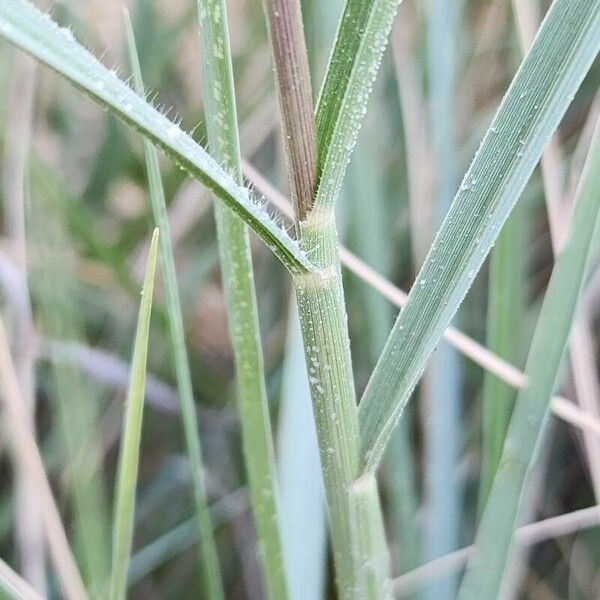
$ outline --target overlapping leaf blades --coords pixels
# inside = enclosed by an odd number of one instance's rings
[[[500,462],[476,536],[474,555],[458,596],[462,600],[476,600],[498,597],[509,548],[516,525],[523,486],[539,445],[551,396],[559,374],[586,275],[587,265],[594,249],[593,239],[600,227],[600,205],[597,192],[600,181],[600,123],[596,130],[579,188],[567,239],[554,268],[540,313],[525,369],[530,382],[518,395],[506,437]]]
[[[506,94],[461,185],[450,210],[433,244],[370,380],[360,406],[360,413],[363,454],[369,469],[376,468],[390,434],[422,373],[426,363],[460,304],[539,159],[545,142],[555,129],[600,47],[600,0],[555,0],[534,42]]]

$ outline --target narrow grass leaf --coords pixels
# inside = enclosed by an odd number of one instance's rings
[[[317,194],[314,206],[331,207],[337,198],[349,160],[357,138],[376,76],[387,44],[390,31],[400,0],[347,0],[339,26],[322,89],[318,100],[316,114],[317,156]]]
[[[460,304],[539,159],[545,142],[557,126],[600,47],[600,0],[555,0],[529,52],[521,65],[502,102],[462,183],[449,212],[433,244],[370,380],[360,406],[360,415],[363,455],[369,469],[377,466],[392,430],[422,373],[426,363]]]
[[[272,600],[285,600],[288,595],[281,540],[278,490],[275,471],[275,456],[264,372],[264,364],[258,318],[258,309],[254,284],[252,260],[247,229],[243,222],[225,206],[217,204],[215,210],[220,257],[229,333],[234,353],[238,407],[244,457],[266,594]],[[224,0],[197,0],[203,64],[203,93],[209,148],[214,155],[237,180],[241,180],[241,162],[231,54],[226,10]]]
[[[502,229],[492,253],[490,262],[487,319],[487,347],[503,359],[518,362],[522,339],[520,335],[524,304],[525,274],[525,236],[524,225],[525,215],[520,204],[512,214]],[[482,459],[479,498],[479,509],[483,509],[498,465],[516,394],[513,388],[492,373],[485,372],[482,401]]]
[[[549,403],[559,374],[587,271],[587,265],[593,253],[594,232],[600,227],[600,205],[597,192],[600,184],[600,125],[599,121],[577,193],[567,239],[555,265],[541,309],[525,369],[529,383],[518,395],[504,445],[501,459],[476,536],[475,551],[462,584],[459,596],[460,600],[491,599],[497,597],[517,519],[523,488],[535,457],[548,415]]]
[[[224,598],[218,557],[208,505],[201,446],[198,427],[188,355],[186,345],[182,310],[179,292],[167,210],[157,153],[149,141],[144,138],[144,150],[151,203],[155,224],[160,229],[159,252],[164,284],[173,358],[175,369],[188,457],[190,463],[196,514],[195,520],[200,542],[201,563],[206,596],[212,600],[218,600]],[[126,11],[125,20],[129,52],[135,88],[139,91],[143,90],[142,76],[131,21]]]
[[[197,179],[212,191],[214,195],[243,219],[268,246],[292,273],[302,273],[314,270],[308,258],[302,253],[293,239],[275,223],[254,199],[249,190],[241,186],[200,146],[191,137],[118,78],[117,74],[103,66],[97,59],[76,41],[69,29],[58,27],[50,17],[25,0],[3,0],[0,4],[0,34],[8,40],[57,72],[93,99],[150,140],[191,176]]]
[[[115,494],[115,510],[113,526],[113,540],[110,597],[114,600],[124,600],[126,596],[127,576],[133,536],[135,503],[144,401],[148,344],[153,291],[158,246],[159,230],[155,228],[148,257],[141,298],[131,366],[131,373],[125,408],[121,445],[119,453],[117,479]]]

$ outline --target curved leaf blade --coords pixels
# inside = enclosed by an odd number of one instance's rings
[[[183,130],[141,97],[119,78],[115,72],[108,69],[75,40],[70,30],[60,27],[47,15],[25,0],[4,0],[0,4],[0,35],[61,75],[81,90],[150,140],[191,176],[203,183],[214,195],[245,221],[292,273],[304,273],[316,270],[292,238],[278,226],[253,198],[249,190],[237,184],[215,160]]]

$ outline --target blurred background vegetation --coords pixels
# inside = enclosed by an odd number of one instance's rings
[[[35,363],[35,419],[38,443],[86,578],[108,558],[112,490],[140,285],[152,226],[141,139],[53,74],[3,42],[0,47],[0,115],[3,216],[0,246],[0,292],[17,364]],[[510,0],[404,1],[342,194],[338,216],[343,243],[402,289],[408,289],[499,101],[520,62],[521,50]],[[248,505],[235,406],[233,361],[228,339],[210,195],[165,159],[161,164],[172,229],[198,415],[221,565],[228,597],[258,599],[264,596],[253,527]],[[482,399],[487,384],[481,368],[442,344],[400,427],[380,475],[395,576],[471,543],[478,512],[481,455]],[[334,595],[321,497],[321,483],[305,372],[288,274],[260,243],[252,244],[271,414],[275,426],[286,564],[293,598],[310,600]],[[150,337],[149,369],[130,588],[132,598],[201,598],[191,492],[159,275]],[[187,0],[129,0],[145,82],[161,105],[204,141],[200,56],[194,2]],[[266,30],[260,0],[227,0],[243,157],[284,193],[287,181]],[[519,548],[506,582],[508,598],[599,598],[600,530],[592,526]],[[553,264],[541,173],[536,171],[512,220],[517,221],[512,267],[521,275],[509,299],[510,360],[522,368],[540,301]],[[529,492],[527,521],[534,521],[597,504],[588,454],[579,430],[553,418]],[[53,3],[53,18],[71,29],[105,64],[128,76],[121,0],[64,0]],[[364,388],[398,309],[350,273],[344,275],[357,388]],[[600,71],[597,61],[577,94],[558,132],[560,180],[567,195],[576,182],[599,104],[595,99]],[[341,9],[341,0],[302,0],[315,95],[319,87]],[[0,556],[17,567],[18,487],[6,449],[7,431],[0,427]],[[454,324],[482,343],[488,343],[488,269],[477,278]],[[398,585],[398,597],[454,598],[453,570],[432,570],[423,586]],[[597,360],[600,277],[592,275],[585,297],[590,356]],[[26,264],[15,231],[15,194],[26,193]],[[560,391],[572,399],[580,393],[566,367]],[[30,559],[44,552],[33,539]],[[597,387],[597,362],[587,364]],[[25,263],[28,287],[18,284]],[[80,538],[80,531],[94,531],[94,540]],[[56,582],[50,576],[51,595],[59,597]]]

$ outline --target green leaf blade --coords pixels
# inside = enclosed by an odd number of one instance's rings
[[[600,126],[599,122],[588,156],[564,248],[558,257],[543,302],[530,350],[525,371],[528,378],[528,384],[518,395],[504,445],[501,459],[478,530],[475,542],[475,552],[462,584],[459,596],[460,600],[473,600],[483,598],[497,598],[513,534],[515,530],[523,488],[541,438],[551,398],[565,353],[587,271],[587,266],[594,249],[594,236],[600,229],[600,207],[597,192],[600,181]]]
[[[525,303],[525,233],[524,229],[525,213],[519,205],[504,226],[491,255],[489,274],[487,329],[487,347],[501,358],[518,363],[519,351],[522,342],[520,333]],[[502,448],[516,396],[515,390],[491,373],[486,372],[484,378],[482,401],[482,458],[480,487],[478,500],[480,509],[484,506],[501,456]]]
[[[318,185],[315,206],[331,207],[337,198],[360,128],[387,43],[392,24],[401,0],[347,0],[340,23],[325,79],[318,101],[316,113],[317,159],[317,177]]]
[[[254,283],[252,259],[247,229],[239,218],[224,206],[216,205],[215,210],[220,258],[229,334],[234,354],[238,408],[245,468],[247,474],[250,500],[255,524],[266,597],[275,600],[284,600],[289,596],[281,542],[278,489],[275,470],[275,454],[264,370],[264,363],[258,317],[258,309]],[[198,0],[197,5],[203,64],[203,95],[207,125],[208,144],[214,155],[236,179],[241,179],[241,163],[232,64],[227,17],[224,0]]]
[[[132,547],[136,489],[145,391],[147,354],[155,270],[157,258],[159,230],[155,229],[153,234],[148,257],[141,298],[133,354],[130,380],[125,407],[121,448],[119,454],[118,471],[115,495],[115,514],[113,526],[113,542],[110,595],[115,600],[124,600],[126,596],[128,566]]]
[[[360,408],[363,455],[369,468],[374,468],[380,459],[390,434],[422,373],[428,359],[464,297],[540,157],[545,142],[555,129],[600,47],[600,0],[555,0],[536,39],[507,92],[458,191],[451,208],[431,248],[427,259],[409,295],[407,305],[400,314],[363,397]]]
[[[291,237],[277,225],[253,198],[249,190],[241,186],[200,146],[186,133],[119,79],[116,73],[109,70],[76,41],[68,29],[58,27],[48,16],[25,0],[6,0],[0,4],[0,35],[30,54],[65,78],[82,91],[146,137],[192,177],[198,179],[220,200],[248,224],[292,273],[304,273],[316,270]]]
[[[159,242],[159,252],[165,291],[173,358],[178,388],[187,453],[191,468],[191,474],[195,506],[195,523],[200,545],[200,561],[206,595],[211,600],[220,600],[224,598],[218,555],[208,503],[205,479],[205,471],[199,432],[184,328],[183,315],[180,298],[164,190],[156,150],[148,140],[144,138],[144,151],[150,199],[155,223],[162,233]],[[126,11],[125,22],[130,60],[135,88],[141,93],[144,88],[131,19]]]

